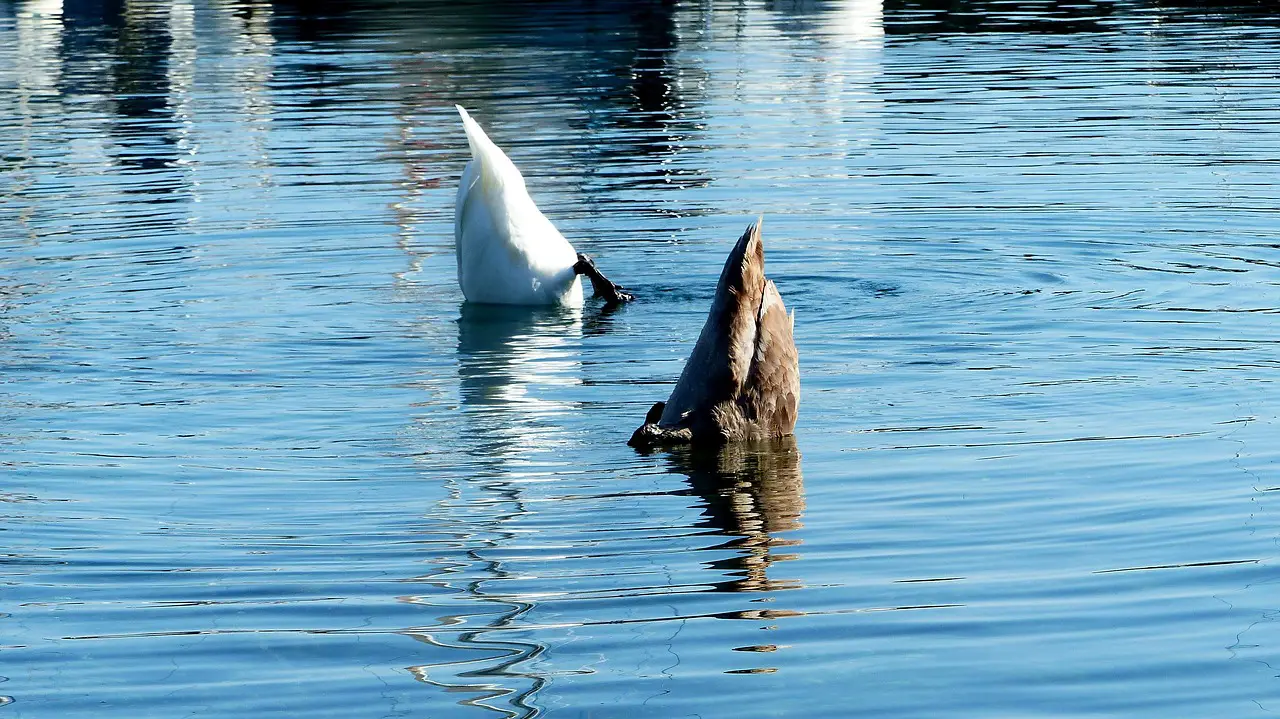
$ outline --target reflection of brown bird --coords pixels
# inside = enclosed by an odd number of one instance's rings
[[[761,220],[750,226],[731,251],[718,282],[709,314],[691,355],[668,401],[656,403],[647,415],[643,426],[636,430],[628,444],[639,447],[666,444],[720,442],[785,436],[792,434],[797,416],[799,397],[798,355],[793,338],[794,315],[789,315],[773,282],[765,277]]]
[[[768,440],[730,443],[716,448],[684,448],[671,450],[670,461],[673,469],[687,475],[693,492],[706,502],[708,523],[734,539],[720,547],[740,550],[739,555],[711,564],[713,568],[739,575],[739,579],[717,584],[719,591],[760,591],[795,588],[800,585],[794,580],[771,580],[766,572],[773,563],[793,558],[790,554],[776,554],[775,548],[799,544],[798,540],[776,537],[777,533],[797,529],[805,507],[800,455],[793,436]]]

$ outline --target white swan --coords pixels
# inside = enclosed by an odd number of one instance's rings
[[[612,305],[632,298],[598,272],[590,258],[579,254],[538,208],[527,192],[522,174],[500,148],[492,142],[464,108],[457,106],[473,157],[463,172],[456,199],[455,216],[455,236],[459,284],[467,301],[479,303],[582,306],[584,296],[578,274],[588,274],[596,294]]]

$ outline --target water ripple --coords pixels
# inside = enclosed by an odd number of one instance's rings
[[[1273,226],[1280,26],[1257,3],[1044,2],[841,0],[679,3],[216,0],[92,4],[23,0],[0,6],[1,126],[0,402],[7,675],[0,710],[18,716],[260,715],[783,716],[800,704],[813,716],[1260,716],[1274,709],[1272,561],[1277,547],[1274,379],[1280,255]],[[796,315],[805,391],[795,440],[709,452],[634,453],[624,442],[649,406],[670,390],[700,326],[728,243],[758,213],[766,214],[769,269]],[[639,295],[618,312],[481,309],[461,303],[452,246],[452,199],[466,155],[452,103],[467,105],[525,172],[533,196],[573,242]]]

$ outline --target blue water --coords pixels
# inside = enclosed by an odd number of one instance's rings
[[[536,2],[0,1],[0,717],[791,717],[1266,717],[1280,710],[1279,492],[1280,260],[1276,209],[1280,204],[1280,26],[1258,6],[1195,8],[1164,2],[972,2],[950,15],[932,2]],[[725,253],[755,215],[764,214],[768,270],[795,315],[804,393],[794,442],[640,455],[624,444],[651,404],[669,393],[697,334]],[[452,103],[465,104],[523,170],[543,211],[639,300],[615,312],[465,307],[455,277],[452,198],[468,152]]]

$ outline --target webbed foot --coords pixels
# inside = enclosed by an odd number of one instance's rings
[[[614,306],[626,302],[634,300],[634,295],[625,292],[623,287],[611,281],[600,272],[590,257],[581,253],[577,253],[578,260],[574,266],[574,272],[588,277],[593,287],[593,294],[604,299],[607,306]]]

